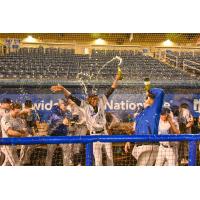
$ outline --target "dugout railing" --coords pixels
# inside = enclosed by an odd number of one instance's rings
[[[200,139],[200,134],[182,134],[180,135],[104,135],[82,136],[61,136],[63,137],[58,136],[46,137],[48,136],[41,137],[37,137],[15,138],[0,138],[0,145],[23,145],[46,144],[68,144],[81,143],[86,145],[86,166],[91,166],[93,162],[93,143],[96,142],[101,142],[105,143],[109,142],[114,143],[133,142],[131,143],[140,142],[161,142],[165,141],[172,142],[180,142],[184,141],[188,142],[188,150],[189,148],[188,155],[188,165],[191,166],[196,166],[197,143]]]

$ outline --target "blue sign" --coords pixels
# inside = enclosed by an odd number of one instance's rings
[[[107,111],[109,111],[115,113],[120,119],[125,120],[129,114],[132,114],[136,112],[143,104],[145,98],[144,94],[113,94],[109,99],[109,101],[107,105]],[[53,105],[57,105],[58,99],[63,98],[64,98],[64,95],[60,94],[1,94],[1,99],[6,97],[10,98],[14,101],[17,101],[23,103],[27,100],[31,100],[34,104],[35,108],[38,112],[42,121],[46,121],[48,119],[49,113]],[[165,105],[171,106],[174,105],[179,106],[183,103],[187,103],[189,106],[191,112],[194,117],[198,117],[200,113],[200,94],[165,94]],[[76,96],[83,99],[83,95],[80,94]]]

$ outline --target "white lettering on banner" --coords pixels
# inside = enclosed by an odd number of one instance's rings
[[[106,104],[106,108],[108,108],[110,110],[117,110],[115,111],[123,110],[121,111],[129,110],[133,110],[133,111],[142,106],[143,106],[143,103],[137,103],[129,101],[128,100],[119,102],[115,102],[112,100]],[[34,103],[34,108],[37,110],[47,110],[47,111],[51,110],[54,105],[58,105],[58,102],[54,103],[53,100],[51,100],[48,102],[44,102],[44,100],[42,100],[42,101],[38,103]],[[170,103],[166,102],[165,101],[164,106],[166,106],[170,107]],[[200,105],[200,100],[198,101]],[[200,107],[199,105],[199,109],[200,111]]]
[[[44,110],[44,101],[41,101],[41,110]]]
[[[114,110],[120,110],[120,104],[119,103],[115,103],[114,106]]]
[[[107,103],[107,108],[111,110],[135,110],[137,107],[142,106],[144,105],[141,103],[136,103],[128,101],[129,100],[118,102],[114,102],[112,99],[111,101]]]
[[[45,106],[45,110],[51,110],[51,109],[53,105],[53,101],[51,99],[50,103],[46,103]]]
[[[41,106],[41,103],[34,103],[34,107],[36,110],[40,110]]]
[[[135,110],[136,108],[136,107],[135,103],[130,103],[129,106],[131,110]]]
[[[193,107],[194,111],[200,113],[200,99],[194,99],[193,103]]]
[[[53,103],[53,102],[51,99],[49,103],[44,103],[43,99],[42,101],[38,103],[34,103],[34,108],[37,110],[51,110],[53,106],[59,104],[57,103]]]
[[[129,100],[118,102],[114,102],[112,99],[109,104],[109,101],[107,104],[107,108],[109,108],[111,110],[135,110],[140,107],[143,106],[143,103],[136,103],[128,101]],[[166,107],[170,107],[170,103],[166,102],[164,102],[164,106]]]

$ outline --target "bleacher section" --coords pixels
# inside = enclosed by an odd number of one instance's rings
[[[91,55],[77,54],[76,55],[74,49],[48,48],[39,47],[41,48],[22,48],[15,52],[0,56],[0,79],[5,79],[14,80],[19,79],[28,80],[32,79],[53,80],[57,79],[62,80],[77,80],[77,74],[81,72],[89,76],[91,80],[109,80],[116,74],[118,61],[114,61],[105,66],[98,75],[98,73],[104,64],[116,56],[120,56],[123,60],[122,69],[125,80],[133,81],[140,81],[147,77],[154,81],[161,81],[165,80],[169,81],[184,80],[192,80],[193,78],[190,74],[166,64],[149,56],[146,56],[139,52],[125,50],[121,51],[111,50],[97,50],[93,49]]]
[[[167,62],[174,66],[178,67],[185,70],[186,71],[198,74],[200,73],[200,52],[193,52],[189,51],[183,52],[177,52],[169,50],[166,51],[166,56]]]

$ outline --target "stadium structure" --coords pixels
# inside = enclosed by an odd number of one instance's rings
[[[119,87],[109,102],[108,108],[111,112],[120,116],[122,122],[125,124],[129,123],[128,115],[134,115],[138,108],[144,95],[144,79],[148,77],[151,81],[152,87],[160,87],[164,89],[166,94],[165,100],[165,104],[171,106],[180,106],[181,103],[187,103],[194,117],[198,119],[200,111],[200,91],[199,87],[200,73],[200,34],[185,34],[179,33],[167,34],[143,33],[139,34],[133,33],[27,33],[0,33],[0,99],[7,97],[22,102],[27,99],[31,99],[39,113],[41,118],[41,122],[38,126],[41,132],[45,132],[46,125],[46,121],[48,117],[48,112],[61,95],[57,95],[52,94],[49,88],[53,85],[60,84],[68,88],[74,93],[78,95],[85,95],[95,88],[99,93],[103,93],[110,85],[117,71],[119,60],[115,59],[116,56],[122,59],[120,66],[122,71],[123,77]],[[125,155],[120,144],[116,144],[114,148],[116,165],[134,165],[134,160],[130,161],[130,155]],[[44,154],[44,149],[38,148],[32,157]],[[55,159],[59,160],[59,148],[55,154]],[[55,166],[60,164],[55,161]],[[41,163],[33,163],[36,165]]]

